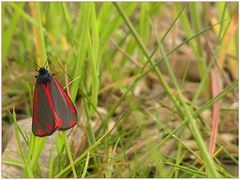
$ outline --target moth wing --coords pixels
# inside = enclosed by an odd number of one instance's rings
[[[55,119],[52,103],[50,99],[49,100],[50,90],[50,83],[44,84],[40,84],[36,83],[34,92],[34,96],[33,109],[34,109],[32,125],[32,130],[34,134],[34,135],[42,137],[45,136],[51,135],[57,128],[55,124]]]
[[[77,112],[70,98],[58,82],[58,81],[53,78],[52,77],[51,85],[50,85],[52,96],[53,103],[55,108],[55,111],[59,119],[57,125],[59,129],[64,130],[68,129],[76,125],[78,118]]]

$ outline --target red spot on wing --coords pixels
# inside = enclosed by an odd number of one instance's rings
[[[53,101],[52,100],[50,90],[50,83],[49,82],[47,83],[42,85],[43,89],[46,94],[50,107],[52,112],[53,112],[54,118],[55,123],[57,123],[59,119],[54,109]]]
[[[38,130],[38,135],[41,136],[45,135],[45,131],[41,129]]]
[[[36,113],[37,111],[37,93],[38,89],[37,88],[37,84],[35,84],[34,95],[34,103],[33,101],[34,105],[33,119],[33,124],[36,125],[37,123]]]
[[[48,122],[47,127],[49,130],[50,131],[54,130],[53,129],[52,124]]]
[[[76,122],[73,120],[70,121],[70,126],[73,127],[74,126]]]
[[[72,114],[76,114],[76,111],[70,99],[59,83],[53,78],[54,81],[58,88],[61,92],[65,99],[72,113]]]

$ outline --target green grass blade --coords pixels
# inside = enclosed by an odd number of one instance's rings
[[[89,153],[88,151],[87,158],[86,159],[84,168],[81,178],[85,178],[87,173],[88,166],[89,162]]]
[[[2,40],[4,41],[2,42],[4,45],[2,48],[2,60],[4,66],[6,60],[6,56],[8,52],[10,46],[10,42],[11,43],[14,31],[16,29],[16,25],[17,26],[19,21],[20,15],[19,11],[16,11],[11,19],[11,23],[10,23],[9,27],[5,27],[8,28],[4,30],[5,32]],[[23,11],[24,5],[26,3],[17,3],[19,4],[18,9],[21,11]],[[5,2],[6,3],[3,3],[3,6],[4,7],[5,7],[4,5],[5,5],[9,4]],[[3,10],[4,12],[5,10],[3,7]]]
[[[127,113],[126,111],[119,119],[111,129],[109,130],[100,138],[92,145],[86,150],[76,159],[74,160],[74,164],[76,164],[80,162],[85,156],[87,156],[88,153],[93,151],[96,147],[100,145],[102,142],[112,131],[118,124],[122,119],[124,119]],[[55,176],[55,178],[59,178],[66,173],[71,169],[71,165],[70,165],[66,167],[60,172]]]
[[[22,9],[14,2],[9,2],[10,5],[23,17],[33,25],[36,26],[38,26],[40,29],[41,27],[43,32],[44,31],[46,30],[37,22],[30,16],[26,13],[25,13],[23,9]]]
[[[149,54],[147,49],[141,39],[139,35],[138,34],[130,21],[127,16],[123,11],[119,4],[115,2],[113,2],[113,3],[122,17],[126,23],[129,29],[137,42],[139,46],[147,58],[149,58],[150,54]]]
[[[53,178],[54,164],[54,158],[53,153],[54,147],[52,144],[51,148],[49,162],[49,167],[48,178]]]
[[[224,97],[230,92],[234,89],[238,87],[239,82],[240,81],[236,80],[233,82],[227,87],[218,95],[209,100],[206,104],[203,105],[197,110],[195,115],[198,115],[204,111],[209,108],[215,103],[220,100]]]
[[[19,160],[7,158],[3,158],[5,159],[2,159],[2,163],[5,164],[18,167],[23,168],[25,167],[23,162]]]
[[[95,3],[91,3],[91,6],[92,12],[90,20],[92,33],[88,36],[89,48],[89,53],[90,55],[89,62],[91,70],[91,76],[88,77],[92,77],[92,80],[91,87],[92,85],[91,101],[94,105],[95,106],[97,107],[98,102],[99,84],[99,39],[97,23],[96,14]],[[90,111],[92,115],[93,110],[91,106]]]
[[[64,141],[67,151],[67,152],[70,162],[71,167],[73,172],[74,178],[77,178],[77,175],[75,167],[73,161],[72,155],[69,144],[68,143],[67,135],[66,132],[63,132]]]
[[[80,22],[82,23],[82,27],[81,25],[82,31],[79,40],[79,42],[81,42],[78,49],[79,49],[76,62],[76,67],[74,75],[74,77],[82,76],[83,66],[84,59],[86,54],[87,46],[87,39],[89,30],[90,20],[91,8],[90,8],[88,3],[82,3],[82,17]],[[71,97],[72,101],[75,102],[80,82],[80,81],[78,78],[75,82],[74,80],[73,86],[72,84]]]
[[[38,3],[36,3],[37,16],[38,20],[38,24],[40,36],[40,41],[41,53],[41,57],[40,64],[38,65],[43,66],[45,63],[46,60],[47,62],[47,56],[45,42],[44,36],[44,32],[42,27],[41,16],[41,5],[38,1]],[[46,64],[46,66],[48,66],[48,62]]]
[[[18,130],[19,131],[16,118],[16,114],[14,110],[13,111],[13,119],[15,131],[15,135],[17,140],[18,148],[19,146],[20,153],[23,159],[24,163],[27,173],[27,177],[33,178],[34,177],[30,167],[30,164],[23,150],[23,149],[20,138],[19,134]]]

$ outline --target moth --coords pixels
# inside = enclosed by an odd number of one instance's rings
[[[75,107],[70,98],[64,90],[58,81],[54,78],[54,74],[51,74],[46,68],[42,67],[38,70],[38,74],[36,77],[36,81],[34,91],[33,108],[32,131],[34,135],[41,137],[48,136],[55,132],[57,129],[62,130],[66,130],[71,128],[75,126],[78,120],[78,115]]]

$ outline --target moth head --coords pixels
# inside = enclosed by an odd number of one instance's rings
[[[39,75],[43,75],[48,74],[48,70],[42,67],[42,68],[39,69]]]

